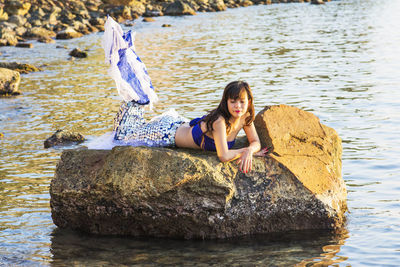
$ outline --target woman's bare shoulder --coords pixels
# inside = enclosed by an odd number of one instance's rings
[[[226,126],[225,120],[223,116],[219,116],[215,122],[214,120],[213,126],[218,126],[216,125],[222,126]]]

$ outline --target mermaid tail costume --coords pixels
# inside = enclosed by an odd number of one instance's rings
[[[176,131],[181,124],[189,121],[183,117],[178,115],[175,110],[170,110],[158,116],[147,122],[143,117],[145,107],[151,108],[158,99],[145,66],[135,51],[134,42],[134,37],[135,33],[131,31],[124,33],[120,25],[114,21],[111,17],[108,17],[105,26],[105,30],[102,43],[105,53],[105,61],[110,64],[108,74],[114,79],[119,95],[124,99],[114,120],[114,145],[149,146],[175,146],[175,135]]]

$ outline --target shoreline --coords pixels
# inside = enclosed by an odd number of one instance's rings
[[[263,5],[283,3],[303,3],[320,4],[331,0],[225,0],[213,0],[209,1],[199,0],[167,0],[163,1],[149,0],[97,0],[93,1],[87,0],[79,1],[69,0],[65,2],[48,0],[34,0],[22,3],[16,0],[0,0],[0,46],[14,46],[28,48],[32,48],[33,44],[25,42],[33,40],[44,43],[53,43],[58,39],[69,39],[78,38],[94,32],[104,31],[104,25],[107,15],[113,17],[117,22],[128,26],[141,17],[147,22],[152,22],[152,17],[165,16],[172,16],[195,15],[202,12],[213,12],[224,11],[228,8],[233,8],[257,5]],[[171,25],[162,25],[166,27]]]

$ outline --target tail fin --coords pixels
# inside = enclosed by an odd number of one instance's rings
[[[105,52],[105,60],[110,66],[108,73],[114,79],[119,94],[124,100],[128,102],[133,100],[141,104],[149,104],[150,108],[152,107],[153,103],[157,102],[158,98],[155,92],[146,68],[135,51],[134,42],[135,32],[129,31],[124,33],[120,25],[109,16],[104,26],[105,30],[102,41],[102,45]]]

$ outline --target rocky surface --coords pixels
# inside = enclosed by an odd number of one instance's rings
[[[84,136],[79,133],[72,132],[64,130],[57,130],[53,135],[44,141],[44,147],[47,148],[59,145],[65,145],[73,142],[78,143],[85,141],[85,140]]]
[[[116,147],[112,150],[93,150],[83,149],[67,150],[63,152],[50,187],[52,217],[55,224],[62,228],[70,228],[92,233],[100,234],[186,238],[223,238],[243,235],[305,229],[332,229],[339,228],[345,223],[346,199],[346,190],[343,180],[340,176],[341,164],[340,158],[341,142],[335,131],[321,124],[314,115],[292,107],[281,106],[267,108],[257,116],[257,129],[261,136],[263,144],[274,144],[275,150],[269,157],[255,158],[252,171],[246,174],[239,171],[235,163],[221,163],[215,153],[183,149],[132,147]],[[267,120],[273,115],[281,116],[271,121]],[[320,170],[322,163],[328,171]],[[294,127],[292,119],[298,120]],[[312,162],[322,162],[314,166]],[[290,130],[287,136],[284,130]],[[284,137],[276,136],[280,132]]]
[[[0,67],[0,95],[18,95],[20,94],[19,87],[18,89],[20,82],[20,76],[19,72],[15,71],[5,68]]]
[[[291,106],[283,105],[277,106],[267,106],[265,109],[258,113],[254,122],[263,147],[273,147],[273,153],[269,156],[287,167],[302,183],[307,188],[313,191],[319,199],[326,199],[330,201],[335,210],[344,210],[346,205],[346,189],[341,177],[341,163],[342,149],[341,140],[335,130],[320,123],[318,117],[311,113]]]
[[[40,69],[31,64],[14,62],[0,62],[0,68],[5,68],[16,71],[20,73],[24,74],[32,72],[40,71]]]
[[[167,15],[179,16],[180,15],[194,15],[198,12],[205,12],[222,11],[228,8],[258,4],[288,3],[297,2],[309,2],[312,0],[165,0],[161,1],[157,0],[67,0],[63,1],[53,0],[0,0],[0,46],[15,46],[18,42],[27,39],[34,39],[43,42],[49,43],[55,37],[58,39],[65,39],[81,37],[82,35],[104,30],[104,23],[105,19],[108,14],[115,18],[120,23],[130,20],[136,19],[140,16],[149,17]],[[325,2],[323,0],[313,1],[313,3]]]

